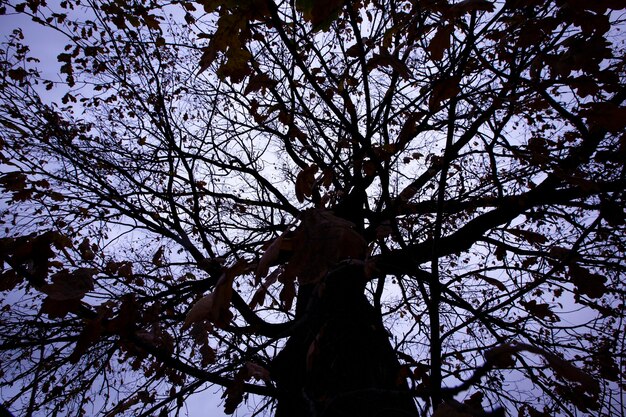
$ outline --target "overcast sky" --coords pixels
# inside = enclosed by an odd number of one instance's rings
[[[61,34],[53,30],[45,28],[33,22],[24,15],[5,15],[0,17],[0,37],[4,43],[14,30],[21,27],[25,38],[24,43],[30,46],[31,56],[42,61],[37,65],[42,77],[55,81],[64,81],[58,73],[60,66],[56,58],[66,44],[66,38]],[[213,386],[189,398],[186,404],[189,417],[225,417],[221,398],[222,388]],[[49,101],[58,101],[65,92],[60,88],[56,88],[47,93]],[[252,414],[243,403],[235,415],[243,416]]]

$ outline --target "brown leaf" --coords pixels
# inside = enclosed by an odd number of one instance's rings
[[[50,298],[58,301],[79,300],[84,297],[86,293],[94,289],[93,276],[96,272],[96,269],[86,268],[79,268],[71,272],[65,270],[55,273],[52,277],[52,283],[43,287],[42,291],[47,294]]]
[[[63,318],[69,313],[73,313],[78,311],[81,305],[80,299],[61,300],[63,301],[54,299],[50,297],[46,297],[43,301],[41,306],[40,313],[45,314],[51,319]]]
[[[397,142],[399,146],[398,147],[402,149],[409,142],[413,139],[418,132],[417,129],[417,123],[423,118],[424,114],[419,112],[409,114],[406,120],[398,135]]]
[[[99,339],[103,332],[102,320],[101,316],[94,319],[89,319],[85,321],[85,324],[79,336],[74,350],[68,359],[70,363],[77,363],[80,357],[87,352],[88,348],[92,345]]]
[[[592,273],[585,268],[575,264],[569,266],[568,270],[571,279],[576,288],[576,292],[580,294],[586,295],[591,298],[600,298],[608,291],[604,283],[608,280],[603,276],[598,274]]]
[[[267,277],[263,283],[257,290],[253,296],[249,304],[250,308],[253,309],[258,305],[263,305],[264,300],[268,290],[270,286],[276,282],[278,277],[283,271],[283,266],[277,268]]]
[[[269,89],[273,87],[277,84],[277,81],[273,79],[266,74],[262,73],[263,74],[257,74],[251,77],[250,78],[248,84],[244,90],[244,94],[246,95],[253,92],[261,90]]]
[[[253,378],[258,381],[262,380],[267,383],[271,382],[270,374],[268,370],[260,365],[252,362],[246,362],[245,366],[247,375],[247,379]]]
[[[485,281],[486,282],[496,287],[500,290],[502,291],[506,291],[506,286],[500,281],[494,278],[489,277],[481,274],[476,273],[474,276]]]
[[[366,67],[369,71],[380,66],[390,67],[403,78],[406,79],[410,78],[410,72],[408,68],[405,63],[396,57],[390,54],[388,51],[384,50],[380,54],[374,53],[371,59],[367,62]]]
[[[354,225],[350,222],[335,216],[329,210],[319,209],[311,209],[303,212],[301,218],[301,223],[293,233],[293,254],[285,268],[285,277],[296,277],[301,284],[316,282],[326,274],[328,270],[341,261],[347,259],[353,259],[364,260],[367,249],[367,244],[363,237],[354,229]]]
[[[291,236],[294,232],[287,230],[273,241],[267,248],[258,263],[255,275],[258,285],[260,278],[261,278],[267,275],[270,267],[273,266],[280,257],[282,251],[291,251],[292,247]]]
[[[232,83],[238,83],[244,80],[246,76],[250,75],[252,71],[249,63],[252,58],[252,56],[246,48],[242,46],[239,47],[231,46],[226,53],[227,61],[218,68],[217,75],[222,79],[229,77]]]
[[[549,318],[551,322],[556,322],[560,321],[559,317],[550,309],[549,304],[545,303],[539,303],[535,300],[531,300],[529,301],[520,301],[520,304],[532,315],[539,318],[543,319],[547,319]]]
[[[456,16],[476,11],[486,11],[491,12],[495,10],[495,6],[492,2],[485,0],[465,0],[453,5],[450,9],[451,13]]]
[[[559,377],[578,383],[588,392],[592,394],[596,394],[600,392],[600,387],[598,382],[592,377],[567,361],[555,355],[548,352],[544,352],[544,356],[549,364]]]
[[[626,127],[626,108],[612,103],[591,103],[583,110],[581,110],[580,114],[587,119],[589,124],[606,130],[613,133],[621,133]]]
[[[216,285],[214,290],[209,294],[196,301],[188,312],[183,324],[182,330],[189,328],[193,323],[207,320],[222,328],[226,327],[232,319],[233,315],[230,311],[230,305],[232,298],[233,290],[232,286],[235,277],[249,270],[249,266],[246,261],[241,260],[231,267],[226,269]]]
[[[510,368],[515,366],[516,361],[513,355],[518,352],[519,352],[519,348],[508,344],[506,344],[499,346],[495,347],[485,352],[485,358],[492,368],[503,369]]]
[[[83,259],[89,261],[93,260],[95,258],[95,254],[92,249],[88,238],[84,238],[80,245],[78,246],[78,250],[82,258]]]
[[[19,284],[23,281],[23,277],[19,275],[13,270],[6,270],[0,274],[0,291],[9,291],[15,288]]]
[[[312,195],[313,187],[315,183],[315,175],[318,169],[317,165],[314,164],[304,169],[297,175],[295,185],[296,197],[300,203],[304,202],[305,197],[309,197]]]
[[[342,0],[296,0],[296,8],[303,13],[303,17],[313,25],[314,30],[327,30],[332,22],[335,20],[344,3]]]
[[[532,244],[543,244],[547,242],[547,238],[541,234],[536,232],[520,229],[515,228],[515,229],[511,228],[506,231],[518,237],[520,237]]]
[[[433,84],[432,91],[431,95],[429,99],[429,108],[432,112],[432,110],[437,110],[442,102],[455,96],[459,93],[460,89],[459,85],[460,79],[459,77],[451,77],[449,78],[444,78],[436,80]]]
[[[284,282],[283,287],[280,293],[279,298],[282,302],[282,306],[285,311],[289,311],[293,305],[293,301],[296,295],[296,290],[294,281],[290,280]]]
[[[162,266],[163,264],[164,247],[162,245],[155,253],[152,258],[152,263],[156,266]]]
[[[433,37],[427,49],[431,55],[431,59],[435,61],[440,61],[443,57],[445,52],[450,46],[451,36],[453,28],[452,24],[448,24],[439,28]]]

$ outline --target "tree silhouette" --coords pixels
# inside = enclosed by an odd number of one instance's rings
[[[18,415],[180,415],[189,396],[213,384],[223,387],[225,412],[232,413],[247,399],[256,416],[474,416],[623,415],[624,359],[626,130],[624,1],[537,0],[289,1],[260,0],[144,1],[0,1],[1,20],[28,15],[36,24],[66,36],[67,46],[59,52],[57,78],[45,78],[30,51],[28,29],[15,31],[4,41],[0,63],[0,180],[4,229],[0,244],[2,299],[0,385],[5,407]]]

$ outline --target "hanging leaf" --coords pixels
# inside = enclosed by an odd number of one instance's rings
[[[328,30],[331,24],[337,17],[344,3],[342,0],[296,0],[296,8],[303,13],[303,17],[313,25],[314,30]]]
[[[80,299],[84,297],[86,293],[94,289],[94,284],[93,277],[96,273],[96,269],[86,268],[79,268],[71,272],[65,270],[55,273],[52,277],[52,283],[43,287],[42,291],[47,294],[50,298],[58,301],[62,301]]]
[[[194,323],[207,320],[222,328],[226,327],[232,319],[233,315],[230,310],[230,304],[232,299],[233,291],[232,285],[235,277],[249,271],[250,267],[245,261],[241,260],[231,267],[226,269],[216,285],[214,290],[209,294],[196,301],[188,312],[184,321],[182,328],[184,330],[188,328]]]
[[[297,277],[300,284],[316,282],[324,276],[328,271],[340,261],[348,259],[364,260],[367,250],[367,244],[363,237],[355,230],[353,223],[335,216],[330,211],[322,209],[311,209],[302,213],[301,223],[293,233],[292,242],[293,254],[285,268],[285,277]]]
[[[545,303],[539,303],[535,300],[531,300],[529,301],[520,301],[520,304],[532,315],[541,319],[548,319],[553,322],[557,322],[561,319],[550,309],[549,304]]]
[[[282,306],[285,311],[290,311],[293,304],[293,301],[296,295],[296,290],[294,281],[288,279],[283,285],[283,287],[280,293],[279,298],[282,302]]]
[[[151,261],[155,266],[162,266],[163,264],[164,247],[162,245],[154,254]]]
[[[537,244],[539,245],[547,243],[547,238],[541,234],[536,232],[515,228],[506,229],[509,234],[510,233],[518,237],[520,237],[532,244]]]
[[[429,99],[429,109],[432,111],[437,110],[442,102],[455,96],[459,93],[460,89],[459,83],[460,81],[460,77],[447,77],[436,80],[433,84],[432,91],[431,95]]]
[[[450,40],[453,28],[454,27],[450,24],[444,26],[439,28],[436,33],[433,37],[427,49],[431,55],[431,59],[435,61],[440,61],[443,57],[445,51],[449,48],[451,44]]]
[[[92,249],[91,245],[88,238],[84,238],[80,245],[78,246],[78,250],[83,260],[90,261],[95,258],[95,254]]]
[[[304,202],[305,197],[310,197],[312,193],[315,182],[315,175],[318,169],[317,165],[314,164],[304,169],[297,175],[295,185],[296,197],[300,203]]]
[[[485,275],[476,273],[474,276],[485,281],[486,282],[496,287],[500,290],[502,291],[506,291],[506,286],[500,281],[494,278],[489,277]]]
[[[495,10],[495,6],[492,2],[485,0],[465,0],[460,2],[453,5],[450,9],[450,13],[455,16],[459,16],[467,13],[479,11],[484,11],[491,12]]]
[[[569,266],[568,272],[572,281],[576,288],[576,292],[580,294],[585,295],[591,298],[600,298],[608,291],[604,283],[608,280],[603,276],[598,274],[592,273],[585,268],[575,264]]]
[[[261,73],[250,77],[248,84],[244,90],[244,94],[248,95],[247,94],[261,90],[270,89],[274,87],[278,82],[267,75],[268,74]]]

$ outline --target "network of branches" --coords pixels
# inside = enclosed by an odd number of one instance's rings
[[[355,336],[349,344],[321,342],[330,325],[323,319],[301,352],[282,360],[307,374],[302,390],[312,404],[310,416],[341,416],[333,407],[347,388],[326,381],[319,369],[332,369],[329,352],[353,351],[355,359],[372,352],[368,337],[392,348],[392,367],[398,393],[411,399],[412,415],[439,417],[625,415],[625,291],[626,87],[625,1],[548,0],[323,0],[106,0],[0,1],[0,25],[16,29],[3,35],[0,62],[0,396],[7,410],[22,416],[97,415],[163,416],[185,414],[189,397],[221,386],[226,413],[272,416],[287,396],[276,359],[310,322],[315,298],[344,304],[324,312],[338,317],[349,310],[371,312],[383,330]]]

